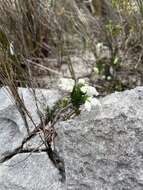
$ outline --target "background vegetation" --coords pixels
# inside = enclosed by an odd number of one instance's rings
[[[86,78],[91,84],[97,88],[101,95],[105,95],[109,93],[135,87],[143,84],[143,10],[143,0],[94,0],[90,1],[78,0],[0,0],[0,80],[1,86],[8,86],[11,94],[15,100],[18,108],[24,118],[28,113],[24,105],[23,101],[18,92],[18,87],[25,87],[34,89],[36,87],[43,87],[42,83],[39,83],[39,72],[43,75],[56,77],[62,75],[61,70],[62,65],[66,64],[73,79],[77,81],[76,68],[72,64],[72,56],[79,56],[84,57],[85,53],[93,56],[94,60],[91,64],[87,61],[82,63],[87,64],[91,71],[87,76],[81,76],[81,78]],[[49,80],[47,80],[46,88],[49,84]],[[56,60],[53,62],[50,60]]]
[[[16,86],[38,86],[38,73],[41,69],[48,75],[59,72],[60,68],[63,63],[67,64],[73,77],[75,78],[70,59],[72,55],[84,54],[87,50],[93,53],[95,59],[95,63],[91,65],[92,69],[91,75],[88,76],[90,82],[95,85],[102,94],[110,93],[116,90],[123,90],[127,88],[131,88],[137,85],[142,85],[142,77],[143,45],[143,34],[142,30],[143,24],[143,0],[120,0],[94,0],[90,1],[68,0],[3,0],[0,3],[0,77],[1,85]],[[99,48],[104,50],[105,46],[108,51],[108,57],[105,50],[105,56],[100,56]],[[51,64],[49,59],[57,59],[56,64]],[[45,69],[42,68],[44,62]],[[32,77],[37,76],[36,79]]]

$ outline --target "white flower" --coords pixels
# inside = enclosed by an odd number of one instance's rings
[[[96,74],[99,74],[99,69],[96,67],[94,67],[93,70]]]
[[[111,76],[108,76],[107,79],[108,80],[110,81],[112,79]]]
[[[96,96],[100,95],[99,94],[95,88],[91,86],[88,86],[87,91],[87,95],[92,97],[93,96],[95,95]]]
[[[91,102],[87,101],[86,101],[84,105],[85,110],[89,112],[90,110],[91,112]]]
[[[63,90],[70,92],[72,92],[73,88],[75,84],[75,83],[73,79],[61,78],[59,82],[59,87]]]
[[[106,76],[104,75],[103,74],[102,79],[106,79]]]
[[[96,89],[97,88],[95,88],[91,86],[85,85],[81,87],[80,90],[84,93],[85,93],[89,96],[91,97],[95,95],[96,96],[100,95],[99,94]]]
[[[101,106],[101,105],[100,101],[96,98],[92,98],[91,102],[92,106]]]
[[[78,82],[80,84],[85,84],[85,80],[83,79],[79,79]]]
[[[96,107],[97,106],[101,107],[101,105],[99,101],[100,100],[95,99],[97,98],[91,98],[91,97],[87,99],[84,105],[85,110],[89,112],[90,110],[91,112],[92,107]]]
[[[88,87],[88,85],[85,85],[80,88],[80,89],[83,93],[87,93]]]

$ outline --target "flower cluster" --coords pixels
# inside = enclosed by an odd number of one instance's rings
[[[91,111],[91,108],[97,106],[101,106],[101,105],[98,99],[93,96],[98,96],[99,94],[96,89],[96,88],[93,87],[88,85],[88,84],[85,83],[85,80],[81,79],[77,82],[80,84],[82,84],[82,87],[79,89],[85,94],[86,98],[84,105],[84,109],[88,111]]]
[[[74,81],[75,80],[70,79],[66,79],[62,78],[60,82],[61,82],[59,86],[62,87],[60,88],[71,93],[71,99],[74,106],[78,109],[79,109],[82,104],[82,109],[84,106],[84,110],[89,111],[93,108],[91,107],[100,106],[100,103],[95,96],[98,96],[99,93],[97,91],[94,87],[87,84],[84,79],[79,79],[76,85]]]

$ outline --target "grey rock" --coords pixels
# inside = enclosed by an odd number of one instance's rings
[[[37,148],[41,143],[41,139],[37,136],[24,144],[23,150],[19,152],[19,148],[22,144],[23,139],[27,136],[26,128],[25,127],[24,122],[15,105],[14,106],[14,102],[7,93],[4,88],[0,88],[0,190],[60,190],[64,190],[63,182],[61,184],[61,176],[58,169],[53,165],[46,152],[45,153],[42,146],[39,152],[31,154],[27,153],[29,150]],[[60,93],[56,90],[44,90],[36,89],[36,94],[38,101],[38,105],[41,112],[43,113],[45,106],[52,107],[57,100],[61,97]],[[23,98],[25,104],[35,123],[39,124],[40,120],[37,113],[37,109],[36,104],[31,92],[27,89],[19,88],[19,92]],[[32,131],[33,127],[32,124],[28,119],[29,126]]]
[[[0,135],[1,139],[0,140],[0,157],[4,150],[5,150],[6,153],[9,149],[3,147],[3,144],[6,144],[5,147],[9,147],[7,146],[13,147],[11,150],[12,152],[14,147],[17,148],[16,144],[20,146],[23,138],[28,135],[27,134],[27,133],[25,125],[23,120],[15,105],[14,106],[14,101],[7,92],[5,88],[1,88],[0,91],[0,131],[2,131]],[[61,97],[59,91],[55,90],[44,90],[36,89],[36,97],[38,100],[38,106],[39,110],[43,113],[46,106],[52,107],[57,100]],[[25,103],[26,107],[34,121],[37,126],[40,122],[40,119],[38,115],[37,110],[36,103],[31,91],[28,89],[23,88],[19,88],[19,92]],[[30,129],[32,130],[34,127],[32,123],[29,118],[27,118]],[[10,143],[13,141],[14,145],[14,146]],[[39,142],[38,138],[37,141]]]
[[[34,153],[30,155],[25,153],[23,154],[19,154],[15,156],[3,164],[0,165],[0,189],[3,190],[63,190],[64,188],[61,183],[60,180],[60,176],[58,170],[53,166],[46,153]]]
[[[10,96],[6,90],[6,88],[1,88],[0,91],[0,159],[1,159],[9,153],[13,151],[21,145],[23,138],[28,135],[27,134],[26,128],[23,120],[15,105],[14,104],[14,100]],[[47,106],[52,107],[57,100],[61,97],[57,90],[44,90],[36,89],[36,96],[38,100],[38,105],[41,112],[43,112],[45,107]],[[37,111],[36,103],[31,91],[28,89],[23,88],[19,88],[19,92],[25,103],[27,109],[31,115],[36,125],[37,124],[38,125],[40,121]],[[28,119],[29,126],[31,130],[34,128],[32,122]],[[34,144],[35,146],[39,145],[38,143]],[[39,140],[37,142],[41,143]]]
[[[33,93],[31,89],[23,88],[19,88],[19,92],[23,98],[25,105],[31,116],[35,124],[38,125],[40,121],[39,115],[37,111],[37,106],[38,104],[38,109],[39,109],[41,113],[44,113],[45,111],[45,109],[48,105],[51,108],[57,100],[59,100],[61,96],[60,92],[57,90],[39,89],[35,89],[35,93],[37,101],[37,105],[36,104],[35,97],[34,99]],[[35,128],[30,120],[30,119],[28,119],[29,126],[32,128],[30,129]]]
[[[9,121],[10,122],[16,125],[17,125],[18,128],[23,135],[27,135],[27,133],[25,125],[23,120],[19,112],[14,104],[8,104],[10,105],[6,105],[8,106],[4,108],[6,109],[0,110],[0,119]],[[30,126],[28,127],[32,128],[34,127],[30,124]],[[5,99],[8,99],[6,96]]]
[[[56,127],[58,134],[58,138],[56,145],[58,151],[62,152],[61,156],[62,156],[65,162],[66,180],[67,190],[139,190],[143,190],[143,147],[142,149],[143,141],[143,87],[138,87],[135,89],[119,93],[112,94],[100,100],[102,105],[101,111],[95,108],[95,109],[88,113],[83,113],[78,117],[73,120],[59,123]]]
[[[57,123],[56,128],[58,135],[55,142],[56,151],[64,162],[66,173],[66,180],[65,184],[61,182],[61,176],[58,169],[53,164],[46,153],[42,150],[38,152],[30,154],[23,152],[12,155],[4,162],[0,164],[0,190],[74,190],[143,190],[143,104],[143,87],[138,87],[135,89],[119,93],[117,92],[101,99],[102,108],[96,107],[89,112],[84,112],[73,120]],[[26,133],[24,124],[20,116],[13,103],[8,100],[3,93],[3,90],[0,90],[0,157],[4,156],[13,151],[20,145],[22,140]],[[35,122],[38,123],[39,119],[37,114],[35,102],[30,92],[26,89],[19,89],[20,93],[22,93],[27,108],[33,117]],[[45,100],[41,94],[41,90],[37,91],[37,96],[39,100],[39,105],[41,112],[43,109],[44,103],[52,105],[60,96],[57,91],[52,92],[44,90],[42,92],[46,98]],[[36,148],[40,143],[38,136],[25,144],[25,150],[29,148]]]
[[[5,89],[6,88],[0,88],[0,111],[3,110],[8,107],[8,106],[13,104],[13,103],[9,95]]]
[[[11,120],[4,118],[0,118],[0,159],[1,159],[6,156],[10,154],[12,152],[18,147],[20,146],[18,145],[21,145],[23,138],[24,137],[20,131],[19,128],[15,122]]]
[[[15,122],[19,126],[21,131],[25,133],[26,132],[24,124],[20,115],[14,103],[14,99],[11,97],[10,96],[7,91],[6,88],[1,88],[0,91],[0,117],[9,119]],[[39,89],[35,89],[35,92],[36,98],[38,101],[38,109],[43,113],[45,108],[48,107],[46,106],[52,107],[56,101],[60,99],[61,95],[59,91],[57,90]],[[32,92],[32,89],[23,88],[19,88],[19,93],[23,100],[28,111],[33,119],[35,123],[35,124],[39,124],[40,121],[39,116],[37,112],[37,108],[35,99]],[[29,119],[28,118],[29,125],[31,128],[32,130],[33,126]]]
[[[36,135],[36,136],[32,138],[24,144],[23,149],[25,150],[30,149],[34,149],[32,150],[36,149],[40,150],[45,148],[45,145],[44,145],[42,140],[43,139],[44,139],[43,134],[39,135]],[[41,138],[42,137],[42,139]]]

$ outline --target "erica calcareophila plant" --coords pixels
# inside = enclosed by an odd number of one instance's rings
[[[78,115],[83,111],[87,111],[89,112],[94,107],[101,107],[101,105],[99,101],[95,96],[99,95],[95,88],[89,85],[82,79],[80,79],[76,82],[73,81],[75,80],[70,80],[69,84],[67,85],[68,81],[65,86],[65,80],[64,78],[64,83],[61,83],[61,88],[69,93],[68,94],[68,95],[61,99],[56,102],[54,106],[50,109],[51,108],[47,107],[44,109],[45,114],[44,115],[44,125],[42,128],[44,134],[47,129],[50,130],[54,131],[54,136],[50,142],[48,142],[48,147],[49,145],[51,150],[52,148],[53,147],[51,146],[52,144],[54,149],[54,139],[56,136],[55,124],[59,121],[64,121],[72,118]],[[46,138],[45,141],[47,141]]]
[[[99,100],[95,97],[98,96],[98,93],[95,87],[89,85],[84,79],[80,79],[76,82],[73,81],[75,80],[67,79],[68,82],[65,82],[65,79],[61,79],[61,82],[60,87],[64,90],[69,92],[70,94],[71,95],[67,96],[69,102],[72,106],[72,107],[76,114],[78,114],[83,110],[90,111],[93,106],[100,106],[100,103]]]

